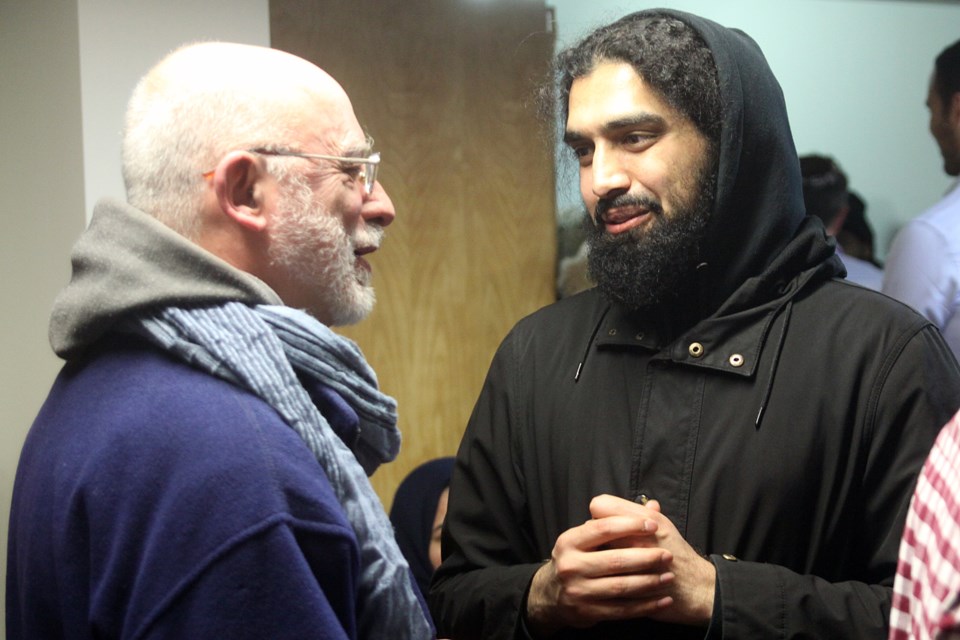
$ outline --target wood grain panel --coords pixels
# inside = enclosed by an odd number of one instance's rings
[[[550,133],[539,125],[531,99],[536,84],[542,80],[554,45],[542,0],[270,0],[272,46],[306,57],[335,76],[351,97],[355,111],[384,154],[380,177],[399,212],[380,251],[371,258],[379,303],[367,321],[340,331],[357,341],[378,375],[383,390],[398,399],[404,443],[398,460],[381,468],[371,481],[387,508],[397,485],[413,467],[430,458],[455,453],[493,353],[513,322],[553,300],[556,238],[552,144]]]

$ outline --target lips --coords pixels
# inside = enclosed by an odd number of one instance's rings
[[[653,213],[647,208],[641,206],[614,207],[604,212],[601,218],[605,228],[609,233],[618,234],[647,223],[653,217]]]
[[[363,256],[369,255],[378,250],[379,244],[371,244],[354,248],[354,252],[358,281],[362,284],[367,284],[372,273],[372,266]]]
[[[648,212],[645,207],[638,205],[629,205],[627,206],[612,207],[603,212],[602,219],[605,224],[619,224]]]
[[[371,272],[372,268],[368,261],[363,258],[362,256],[370,254],[377,250],[376,246],[356,248],[354,252],[356,265],[362,270],[367,272]]]
[[[608,233],[617,234],[648,224],[657,215],[662,214],[662,209],[658,200],[644,194],[635,195],[631,194],[621,194],[620,196],[608,199],[602,199],[596,204],[595,219],[601,222]]]
[[[372,253],[378,250],[384,236],[383,227],[376,225],[370,225],[369,227],[356,233],[353,238],[355,262],[358,269],[358,277],[365,281],[369,278],[369,275],[372,271],[372,266],[362,257]],[[364,271],[367,275],[362,275]]]

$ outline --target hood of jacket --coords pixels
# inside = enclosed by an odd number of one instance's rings
[[[718,312],[726,315],[752,306],[758,302],[780,297],[786,284],[804,271],[813,270],[805,279],[814,282],[845,273],[841,262],[834,254],[834,242],[826,236],[818,220],[806,216],[802,193],[801,173],[782,91],[758,45],[745,33],[681,11],[658,9],[637,12],[641,15],[666,15],[682,20],[699,33],[710,49],[717,67],[723,114],[719,146],[718,172],[714,206],[701,249],[696,288],[681,304],[694,322]]]
[[[121,202],[105,199],[97,203],[89,225],[75,245],[71,254],[72,274],[70,282],[54,301],[49,330],[49,339],[56,354],[68,360],[77,356],[87,347],[111,331],[121,320],[149,309],[208,305],[229,301],[238,301],[250,304],[282,304],[276,293],[261,280],[234,267],[180,235],[148,214]]]
[[[714,207],[705,234],[695,283],[674,302],[657,308],[634,311],[612,303],[599,310],[574,380],[586,374],[591,344],[599,348],[648,348],[679,364],[712,369],[745,378],[760,376],[765,390],[757,412],[757,426],[762,418],[790,320],[793,301],[829,278],[846,275],[844,266],[818,218],[805,215],[799,162],[789,125],[783,94],[758,45],[745,33],[681,11],[655,9],[628,16],[671,16],[688,24],[700,34],[713,54],[718,73],[723,112]],[[772,339],[768,369],[760,370],[761,355]]]

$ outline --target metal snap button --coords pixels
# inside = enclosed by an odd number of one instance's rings
[[[688,346],[688,351],[691,356],[695,358],[699,358],[703,356],[705,351],[703,345],[698,342],[693,342]]]

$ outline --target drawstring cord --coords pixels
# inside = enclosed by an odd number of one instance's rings
[[[607,305],[600,317],[593,330],[587,343],[583,354],[577,367],[574,377],[574,382],[578,382],[585,362],[593,342],[604,320],[612,305]]]
[[[759,429],[761,421],[768,403],[772,389],[774,378],[785,339],[786,332],[789,324],[793,301],[791,298],[784,307],[784,318],[777,342],[776,348],[765,388],[755,423],[756,428]]]

